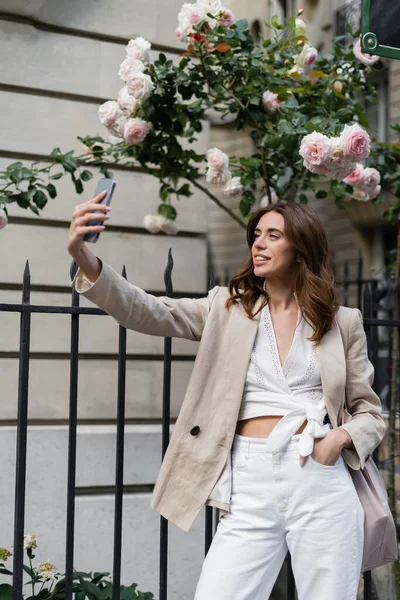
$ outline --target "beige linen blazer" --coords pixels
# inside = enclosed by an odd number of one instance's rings
[[[151,507],[182,529],[187,532],[203,506],[212,503],[210,496],[226,467],[235,432],[248,364],[259,321],[259,315],[249,320],[241,304],[225,309],[228,292],[226,287],[215,286],[206,297],[200,299],[156,297],[128,282],[104,262],[101,273],[93,285],[79,269],[72,283],[76,290],[109,314],[124,327],[147,334],[166,337],[177,337],[200,341],[196,358],[183,402],[156,482],[151,501]],[[362,469],[368,457],[383,439],[386,430],[379,397],[372,389],[374,369],[367,356],[367,343],[360,310],[340,306],[333,325],[316,348],[327,412],[333,427],[342,426],[351,436],[355,449],[343,449],[343,458],[352,469]],[[353,417],[349,423],[343,424],[345,398],[348,410]]]

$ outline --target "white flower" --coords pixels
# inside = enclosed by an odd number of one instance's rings
[[[170,235],[174,235],[179,231],[175,224],[173,220],[169,219],[164,216],[157,213],[158,214],[150,214],[145,216],[143,220],[143,224],[146,229],[152,233],[157,233],[161,231]]]
[[[295,26],[296,28],[300,28],[306,30],[306,24],[304,20],[299,17],[298,16],[295,20]]]
[[[154,85],[149,75],[142,73],[136,73],[136,75],[128,81],[127,86],[129,94],[134,97],[138,99],[143,100],[149,97],[154,88]]]
[[[128,57],[144,62],[150,62],[150,57],[151,43],[147,41],[141,37],[137,37],[136,39],[130,40],[126,48],[126,52]]]
[[[209,168],[206,175],[206,181],[211,184],[220,186],[226,184],[231,178],[231,172],[226,168],[216,170]]]
[[[283,102],[278,100],[278,94],[272,92],[268,90],[263,93],[262,101],[264,109],[268,110],[271,112],[275,112]]]
[[[157,220],[157,223],[160,229],[160,230],[169,235],[175,235],[178,233],[178,229],[176,226],[174,221],[165,217],[162,215],[157,214],[156,216]]]
[[[133,77],[138,73],[142,73],[146,67],[142,61],[132,58],[128,56],[124,60],[120,65],[118,75],[122,80],[127,81]]]
[[[121,88],[118,94],[118,103],[121,109],[128,111],[131,115],[133,112],[135,117],[141,106],[141,102],[136,98],[130,94],[127,86],[123,86],[125,87]]]
[[[300,67],[309,66],[313,64],[318,56],[318,52],[315,48],[310,45],[306,43],[303,48],[300,54],[296,56],[295,60],[295,64]]]
[[[4,209],[0,209],[0,230],[4,228],[7,225],[8,221],[7,215]]]
[[[39,578],[45,581],[48,581],[54,578],[57,573],[55,566],[51,564],[48,559],[48,561],[39,563],[35,566],[35,571]]]
[[[143,225],[148,231],[152,233],[156,233],[160,230],[156,219],[156,215],[151,214],[147,214],[143,219]]]
[[[197,6],[202,12],[206,13],[210,13],[216,16],[224,10],[224,6],[221,0],[197,0]]]
[[[29,534],[24,536],[24,549],[33,549],[37,548],[37,535],[31,535]],[[0,227],[1,229],[1,225]]]
[[[215,147],[216,148],[209,149],[207,153],[207,160],[209,167],[214,170],[220,170],[224,168],[228,168],[229,164],[229,158],[224,152],[219,149]]]
[[[362,201],[367,201],[370,199],[368,193],[356,187],[353,190],[352,197],[357,200]]]
[[[223,191],[226,196],[230,196],[232,197],[237,196],[241,194],[243,190],[243,186],[241,183],[240,177],[233,177],[233,178],[229,180],[226,186]]]
[[[136,117],[137,118],[129,119],[125,122],[123,130],[123,136],[126,142],[131,145],[136,145],[141,143],[145,138],[149,132],[151,127],[149,123],[144,120],[140,118]]]
[[[261,198],[260,203],[260,208],[264,208],[268,206],[269,206],[269,201],[268,194],[266,194]],[[272,190],[270,191],[271,195],[271,204],[273,204],[279,201],[279,199],[275,191]]]
[[[118,103],[110,100],[111,101],[107,101],[100,106],[98,110],[98,116],[101,123],[108,128],[114,126],[118,118],[124,115],[123,114],[120,107]]]
[[[368,167],[363,170],[361,178],[359,184],[360,188],[368,193],[372,192],[379,185],[381,180],[381,176],[378,170],[374,168]]]

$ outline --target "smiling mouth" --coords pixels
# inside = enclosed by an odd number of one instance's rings
[[[263,258],[257,259],[259,258],[254,257],[253,262],[256,264],[261,264],[265,263],[271,259],[269,258]]]

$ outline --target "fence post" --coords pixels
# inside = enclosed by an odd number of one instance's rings
[[[69,412],[68,466],[67,501],[66,528],[66,555],[65,578],[65,600],[72,600],[73,576],[74,544],[75,506],[76,462],[77,422],[78,371],[79,345],[79,311],[77,310],[71,314],[71,344],[70,367],[70,387]],[[79,309],[79,295],[74,288],[72,291],[72,307]],[[71,266],[70,273],[71,281],[75,276],[78,268],[74,260]]]
[[[14,556],[13,567],[13,600],[21,600],[23,588],[23,563],[24,541],[25,503],[26,475],[27,429],[28,405],[29,370],[30,335],[31,323],[30,300],[30,274],[29,263],[27,260],[23,276],[22,305],[20,328],[19,369],[18,394],[18,407],[16,453],[15,505],[14,510],[14,545],[13,552]]]
[[[172,341],[170,336],[164,339],[164,362],[163,385],[162,434],[162,459],[163,459],[169,443],[170,415],[171,368]],[[167,600],[167,592],[168,544],[168,521],[162,516],[160,516],[160,567],[159,574],[160,578],[159,585],[159,600]],[[164,279],[166,296],[172,297],[173,293],[172,279],[173,261],[171,247],[168,252],[168,259],[166,268],[164,274]]]
[[[126,348],[127,332],[125,327],[119,326],[118,378],[117,407],[116,459],[115,492],[114,527],[114,546],[113,569],[113,577],[112,600],[120,600],[122,544],[123,493],[124,459],[125,410],[126,390]],[[126,269],[123,265],[122,277],[126,279]]]

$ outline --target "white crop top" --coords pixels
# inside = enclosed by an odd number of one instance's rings
[[[324,418],[327,413],[323,396],[320,372],[316,353],[313,342],[306,339],[314,333],[311,327],[302,316],[299,306],[297,324],[291,347],[282,367],[268,304],[261,311],[258,329],[250,358],[238,420],[267,415],[284,415],[267,438],[271,450],[278,450],[292,437],[305,420],[309,421],[300,436],[299,449],[301,456],[308,456],[312,452],[315,438],[322,438],[331,427],[329,423],[323,424]]]

